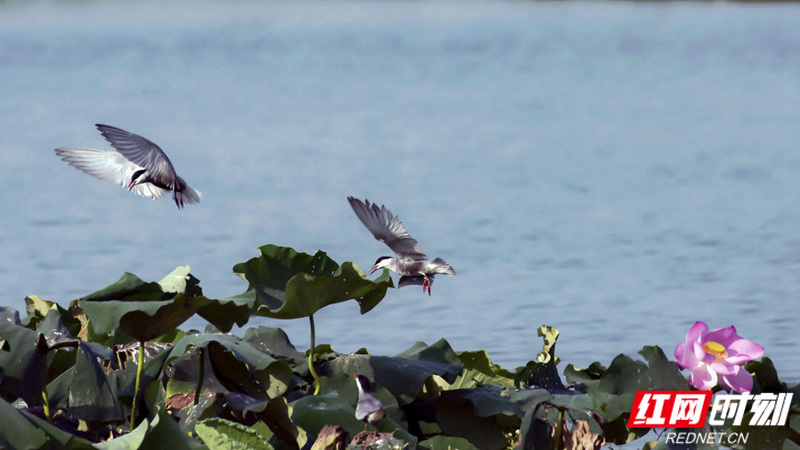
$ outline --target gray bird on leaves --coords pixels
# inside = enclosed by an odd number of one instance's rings
[[[367,424],[375,425],[385,417],[385,409],[383,404],[371,394],[370,383],[366,376],[354,374],[358,390],[358,396],[355,414],[356,418],[365,422],[364,432],[366,432]]]
[[[430,262],[420,244],[410,236],[402,222],[396,217],[384,206],[379,207],[375,204],[371,204],[368,200],[362,201],[353,197],[348,197],[349,202],[356,215],[377,240],[384,243],[395,253],[395,257],[385,256],[379,257],[371,270],[370,274],[381,268],[386,268],[400,275],[399,286],[414,285],[423,285],[423,293],[427,290],[430,296],[434,274],[457,275],[452,267],[441,258],[437,257]]]
[[[164,152],[154,143],[143,137],[112,126],[96,124],[101,133],[117,152],[85,148],[65,147],[55,149],[56,154],[72,166],[96,178],[124,186],[136,194],[158,200],[168,192],[173,191],[173,198],[179,209],[184,207],[184,202],[192,204],[201,201],[202,193],[188,186],[184,179],[177,174],[171,162]]]

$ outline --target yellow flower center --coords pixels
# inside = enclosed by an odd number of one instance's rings
[[[715,356],[715,362],[719,363],[726,359],[728,355],[724,346],[716,342],[712,341],[708,341],[702,345],[703,350],[707,353],[711,354]]]

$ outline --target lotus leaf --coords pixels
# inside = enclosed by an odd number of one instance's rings
[[[347,261],[340,266],[321,251],[313,255],[297,252],[291,248],[268,245],[259,248],[260,256],[234,266],[234,272],[248,282],[248,290],[238,298],[242,302],[252,299],[255,306],[257,315],[281,319],[292,319],[310,316],[320,309],[328,305],[354,299],[360,304],[362,314],[368,312],[380,302],[386,293],[386,289],[394,286],[387,271],[373,281],[360,268]]]
[[[8,323],[0,323],[0,340],[6,341],[0,353],[0,365],[3,369],[3,376],[0,382],[0,392],[5,399],[14,401],[17,397],[24,399],[27,405],[42,405],[42,392],[46,377],[47,355],[48,346],[43,335],[35,331],[19,326]]]
[[[514,386],[515,374],[507,370],[496,364],[491,363],[490,357],[485,350],[470,352],[459,352],[458,356],[464,368],[463,372],[455,381],[451,387],[455,389],[461,389],[477,387],[488,384],[496,384],[506,386]]]
[[[294,416],[294,408],[288,404],[285,397],[277,397],[261,403],[247,407],[243,411],[244,414],[251,413],[260,420],[265,423],[274,434],[272,441],[280,443],[294,449],[304,448],[309,439],[305,430],[292,420]],[[311,396],[303,398],[310,398]]]
[[[412,401],[416,398],[427,378],[435,374],[447,379],[452,382],[460,371],[460,366],[444,363],[385,356],[345,355],[330,361],[323,366],[323,373],[330,374],[338,373],[352,375],[353,372],[366,376],[380,385],[385,387],[402,403],[407,403]],[[351,379],[349,384],[355,385]]]
[[[480,450],[467,440],[459,437],[451,437],[439,435],[426,440],[419,443],[419,447],[431,450],[452,450],[456,449],[461,450]]]
[[[0,306],[0,324],[4,324],[20,326],[22,325],[20,319],[19,312],[15,309],[11,307]]]
[[[68,409],[70,416],[86,421],[109,422],[117,421],[122,419],[122,407],[117,398],[117,388],[115,384],[110,382],[105,372],[99,364],[98,359],[103,359],[104,355],[97,353],[92,345],[81,345],[78,350],[75,365],[63,373],[47,387],[48,398],[52,405],[63,405]],[[107,356],[108,350],[103,348]]]
[[[313,396],[309,395],[292,402],[291,406],[293,410],[291,415],[292,421],[312,435],[317,436],[325,425],[334,424],[343,427],[352,436],[364,430],[364,423],[355,418],[355,402],[340,397],[335,394],[326,394]]]
[[[196,428],[196,432],[210,450],[271,450],[273,447],[256,431],[249,427],[223,419],[214,418],[212,419],[207,419],[197,424]]]
[[[29,422],[23,414],[6,401],[0,399],[0,448],[9,449],[43,449],[49,447],[49,440],[45,432]]]

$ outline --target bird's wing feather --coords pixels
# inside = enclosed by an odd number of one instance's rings
[[[164,152],[153,142],[143,137],[115,127],[96,123],[97,128],[109,143],[128,160],[146,169],[149,176],[166,186],[173,187],[177,175],[171,162]]]
[[[363,420],[370,414],[385,409],[382,403],[370,394],[361,394],[358,400],[356,409],[355,416],[358,420]]]
[[[56,148],[55,153],[72,166],[96,178],[123,186],[127,186],[135,172],[143,168],[126,159],[121,153],[87,148]],[[155,199],[163,197],[166,191],[149,183],[143,183],[135,186],[133,190],[136,194]]]
[[[384,205],[379,208],[376,204],[372,204],[367,200],[363,202],[352,197],[348,197],[349,203],[357,216],[378,241],[385,243],[401,258],[409,258],[413,260],[427,260],[427,256],[419,243],[411,237],[398,217],[394,217]]]
[[[400,276],[398,283],[398,289],[406,286],[412,286],[417,285],[422,286],[425,282],[425,276],[420,275],[418,276]],[[427,275],[430,285],[432,285],[434,278],[434,274]]]
[[[183,200],[187,203],[192,204],[199,203],[203,196],[202,192],[189,187],[181,177],[178,177],[183,183],[185,187],[182,193]]]

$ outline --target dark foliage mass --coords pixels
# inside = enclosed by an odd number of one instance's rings
[[[621,354],[606,367],[597,362],[584,369],[568,365],[560,375],[555,351],[558,330],[544,325],[536,330],[545,342],[541,350],[531,347],[531,363],[511,371],[492,363],[485,351],[454,351],[444,339],[430,345],[420,342],[396,356],[376,356],[363,349],[353,354],[338,354],[328,345],[313,345],[313,313],[328,305],[350,300],[358,301],[362,315],[377,306],[393,283],[387,271],[372,281],[354,263],[337,264],[323,252],[310,255],[270,245],[259,248],[260,256],[234,266],[234,272],[248,283],[245,292],[225,299],[208,299],[187,266],[179,267],[159,282],[145,282],[128,272],[110,286],[71,302],[67,307],[32,296],[25,298],[27,317],[8,307],[0,310],[0,449],[133,449],[137,448],[280,449],[406,448],[443,449],[598,449],[608,443],[622,444],[651,435],[643,448],[668,448],[651,430],[626,427],[636,390],[690,390],[685,378],[659,347],[643,347],[637,360]],[[778,448],[800,444],[800,400],[797,395],[785,427],[737,427],[736,432],[751,431],[747,449]],[[228,333],[234,324],[244,326],[252,315],[284,319],[310,318],[313,348],[305,352],[296,349],[281,328],[250,328],[240,337]],[[358,392],[352,373],[368,377],[374,395],[386,407],[386,417],[368,432],[354,414]],[[798,392],[798,385],[781,383],[769,358],[746,365],[755,378],[754,392]],[[210,323],[204,333],[179,331],[178,326],[197,313]],[[532,333],[519,338],[533,341]],[[732,431],[729,426],[714,431]]]

